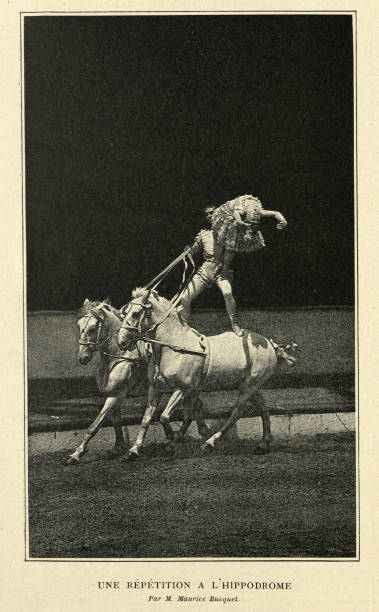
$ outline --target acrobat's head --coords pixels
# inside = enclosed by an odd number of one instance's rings
[[[204,213],[205,217],[208,224],[211,225],[213,215],[215,208],[215,206],[207,206],[206,208],[205,206]]]

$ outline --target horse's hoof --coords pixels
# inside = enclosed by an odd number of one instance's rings
[[[72,456],[70,456],[65,463],[65,465],[79,465],[79,459]]]
[[[175,434],[174,438],[174,442],[177,443],[183,443],[185,438],[184,439],[184,435],[179,434]]]
[[[203,454],[208,454],[212,453],[215,449],[212,445],[206,442],[200,446],[200,450],[201,450]]]
[[[139,457],[138,453],[134,452],[128,452],[128,454],[124,457],[122,459],[127,462],[133,462],[139,458]]]
[[[261,455],[268,454],[270,449],[266,446],[258,445],[260,446],[255,447],[254,452],[254,454],[259,455]]]
[[[113,448],[106,451],[105,456],[105,457],[110,459],[117,458],[123,455],[127,452],[127,447],[113,447]]]
[[[175,444],[173,443],[169,443],[164,446],[164,451],[166,455],[173,456],[175,453]]]

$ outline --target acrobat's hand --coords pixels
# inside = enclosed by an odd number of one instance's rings
[[[287,222],[284,218],[283,220],[279,222],[276,226],[276,227],[278,230],[282,230],[286,228],[287,226]]]
[[[251,227],[251,225],[250,224],[238,219],[237,220],[236,218],[235,223],[237,226],[246,227]]]

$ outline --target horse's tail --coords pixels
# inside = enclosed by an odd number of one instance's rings
[[[278,362],[279,365],[284,362],[291,367],[295,366],[297,359],[294,354],[298,346],[295,342],[291,342],[291,344],[287,344],[285,347],[278,344],[274,340],[270,339],[270,341],[273,346],[275,350]]]

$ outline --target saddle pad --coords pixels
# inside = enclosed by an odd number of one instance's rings
[[[208,337],[208,367],[204,382],[202,386],[205,389],[210,388],[227,389],[235,387],[240,381],[244,379],[249,372],[251,363],[251,347],[249,347],[248,336],[239,337],[232,332],[227,332],[214,336]]]

